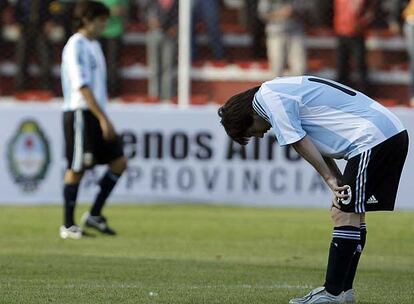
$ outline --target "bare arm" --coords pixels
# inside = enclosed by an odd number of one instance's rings
[[[101,108],[97,102],[91,90],[88,86],[83,86],[80,91],[85,100],[87,104],[89,109],[92,113],[98,120],[100,124],[103,134],[104,139],[108,140],[112,140],[116,137],[116,133],[114,128],[107,116]]]
[[[311,164],[322,177],[330,188],[334,194],[336,198],[342,198],[346,199],[348,196],[342,193],[341,192],[347,189],[347,186],[338,186],[338,182],[334,172],[332,172],[330,168],[319,151],[308,137],[306,136],[300,140],[292,145],[299,154]],[[333,202],[339,207],[335,202],[336,200]]]
[[[107,117],[98,104],[91,90],[88,86],[83,86],[80,90],[81,93],[85,100],[87,104],[89,109],[96,118],[100,121],[103,119],[107,119]]]
[[[329,157],[323,157],[324,160],[330,169],[332,173],[336,178],[339,183],[342,183],[343,176],[342,173],[338,167],[334,159],[333,159]]]

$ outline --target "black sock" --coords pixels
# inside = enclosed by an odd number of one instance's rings
[[[64,198],[64,224],[66,228],[68,228],[73,225],[74,225],[74,211],[75,209],[77,196],[78,192],[79,184],[66,184],[65,183],[63,192]]]
[[[361,239],[356,251],[352,259],[345,279],[344,284],[344,289],[342,290],[346,291],[353,288],[353,283],[358,265],[360,257],[365,246],[366,240],[366,236],[367,232],[365,223],[361,223],[360,228]]]
[[[99,183],[100,187],[100,191],[97,196],[93,206],[91,209],[90,214],[93,216],[97,216],[101,215],[101,211],[106,201],[116,184],[120,176],[108,169],[104,176],[102,178]]]
[[[330,248],[327,271],[326,274],[326,280],[324,286],[329,293],[336,296],[340,294],[343,290],[345,277],[352,258],[360,241],[360,229],[352,226],[343,226],[339,227],[335,227],[333,233],[333,237]]]

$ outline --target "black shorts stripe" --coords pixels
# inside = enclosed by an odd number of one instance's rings
[[[84,123],[83,114],[81,110],[76,110],[74,113],[74,157],[73,157],[71,169],[76,172],[78,172],[82,170],[83,166],[82,166],[84,150]]]
[[[357,213],[361,213],[365,212],[365,208],[363,203],[365,200],[365,188],[367,177],[367,170],[370,158],[371,150],[367,150],[362,153],[360,160],[359,166],[359,170],[356,181],[355,186],[356,192],[355,211]]]
[[[365,152],[363,152],[360,158],[358,167],[358,171],[355,183],[355,190],[356,194],[355,199],[355,208],[357,208],[357,205],[360,200],[360,190],[359,192],[360,186],[360,177],[362,169],[364,159],[365,155]]]
[[[367,178],[368,168],[371,156],[371,148],[368,152],[366,164],[364,172],[364,177],[362,193],[363,195],[361,203],[360,201],[361,212],[364,213],[365,211],[365,206],[364,202],[366,201],[366,188]]]
[[[358,212],[358,206],[361,200],[361,190],[360,192],[361,186],[361,180],[362,168],[363,168],[366,156],[366,152],[363,152],[361,155],[358,168],[358,172],[355,184],[356,193],[355,204],[356,212]]]

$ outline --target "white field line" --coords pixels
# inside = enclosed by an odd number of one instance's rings
[[[164,290],[164,291],[180,289],[187,289],[192,290],[201,289],[199,290],[208,289],[269,289],[267,290],[276,289],[312,289],[315,288],[311,285],[292,285],[284,283],[282,284],[260,285],[241,284],[233,285],[218,284],[216,285],[188,285],[166,286],[151,286],[135,284],[103,284],[89,283],[67,284],[49,284],[45,282],[41,283],[42,280],[36,280],[35,285],[41,284],[47,289],[72,289],[95,288],[109,288],[132,289],[140,289],[155,290],[158,292]],[[13,287],[19,286],[22,281],[31,281],[29,280],[19,280],[20,282],[8,282],[4,284],[0,284],[3,288],[6,287],[12,288]]]

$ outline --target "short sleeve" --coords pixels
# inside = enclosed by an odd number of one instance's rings
[[[302,139],[307,134],[302,128],[299,109],[299,102],[297,98],[283,94],[280,94],[269,89],[264,86],[263,85],[259,92],[256,94],[256,98],[262,106],[275,133],[279,144],[282,146],[292,144]]]
[[[77,90],[85,86],[90,84],[91,80],[91,74],[90,65],[88,61],[88,54],[86,48],[85,42],[81,40],[76,40],[72,45],[68,53],[68,66],[70,78],[71,79],[72,89]]]

